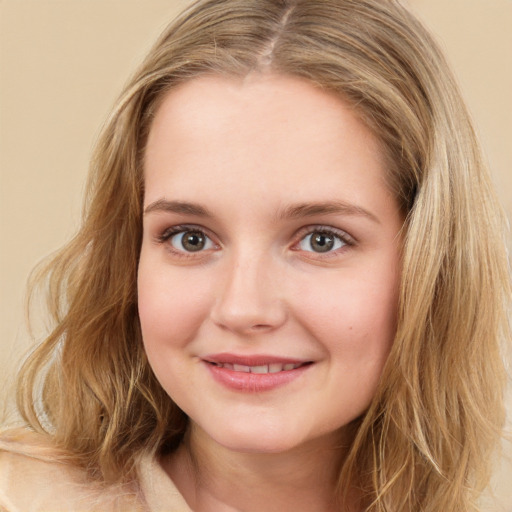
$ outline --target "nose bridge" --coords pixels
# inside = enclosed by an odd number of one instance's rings
[[[248,250],[238,250],[233,252],[225,262],[226,267],[215,305],[212,312],[213,321],[223,328],[233,331],[249,333],[258,331],[275,329],[285,321],[286,315],[285,305],[278,287],[279,279],[279,270],[270,255]]]

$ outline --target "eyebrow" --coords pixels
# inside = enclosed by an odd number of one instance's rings
[[[332,215],[339,214],[349,216],[363,216],[376,223],[380,223],[379,219],[371,212],[359,206],[341,201],[328,201],[325,202],[301,203],[287,206],[279,210],[276,216],[276,220],[289,219],[295,219],[305,217],[310,217],[320,215]],[[196,203],[181,201],[171,201],[164,199],[159,199],[151,203],[144,209],[144,215],[153,212],[166,212],[179,214],[190,215],[206,218],[213,218],[214,216],[208,209]]]
[[[204,207],[198,204],[194,203],[179,201],[171,201],[163,199],[160,199],[148,205],[144,210],[144,215],[153,212],[165,212],[197,216],[210,218],[214,216]]]
[[[340,201],[329,201],[325,202],[302,203],[285,207],[278,212],[277,219],[292,219],[304,217],[309,217],[319,215],[332,215],[336,214],[350,216],[360,216],[365,217],[374,222],[380,223],[379,219],[371,212],[357,205]]]

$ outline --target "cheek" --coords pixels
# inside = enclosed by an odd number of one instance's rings
[[[145,346],[149,349],[154,346],[185,346],[200,327],[208,311],[209,295],[208,290],[193,285],[196,281],[191,272],[173,272],[169,269],[165,269],[161,272],[155,272],[155,266],[141,257],[138,275],[138,304],[142,333]]]
[[[326,348],[329,353],[340,360],[347,368],[355,363],[382,366],[389,352],[396,330],[396,320],[398,296],[398,273],[391,272],[383,279],[382,273],[368,273],[363,277],[351,279],[344,276],[330,276],[323,282],[311,283],[307,288],[308,292],[297,293],[297,297],[301,297],[299,316],[306,327]]]

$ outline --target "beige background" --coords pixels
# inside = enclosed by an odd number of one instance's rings
[[[23,299],[25,282],[32,267],[43,257],[57,248],[70,237],[78,224],[83,186],[91,148],[104,118],[126,79],[170,18],[185,4],[186,0],[0,0],[0,278],[0,404],[10,394],[8,390],[21,353],[29,346],[28,337],[23,326]],[[510,218],[512,211],[512,0],[408,0],[411,6],[437,35],[455,69],[478,126],[500,196]],[[488,510],[512,512],[512,465],[504,460],[495,480],[500,504],[493,504]]]

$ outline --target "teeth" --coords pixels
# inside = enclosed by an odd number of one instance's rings
[[[243,365],[234,364],[233,367],[234,371],[240,372],[244,372],[249,373],[251,367]]]
[[[269,365],[269,373],[277,373],[282,371],[283,369],[283,365],[278,363],[274,363]]]
[[[224,363],[214,363],[216,366],[221,367],[238,372],[261,374],[274,373],[278,373],[284,371],[290,371],[302,366],[302,363],[295,364],[293,363],[282,364],[280,363],[272,363],[268,365],[249,366],[236,364]]]
[[[269,371],[269,366],[267,365],[264,365],[260,366],[254,366],[250,367],[250,369],[251,373],[264,374],[268,373]]]

